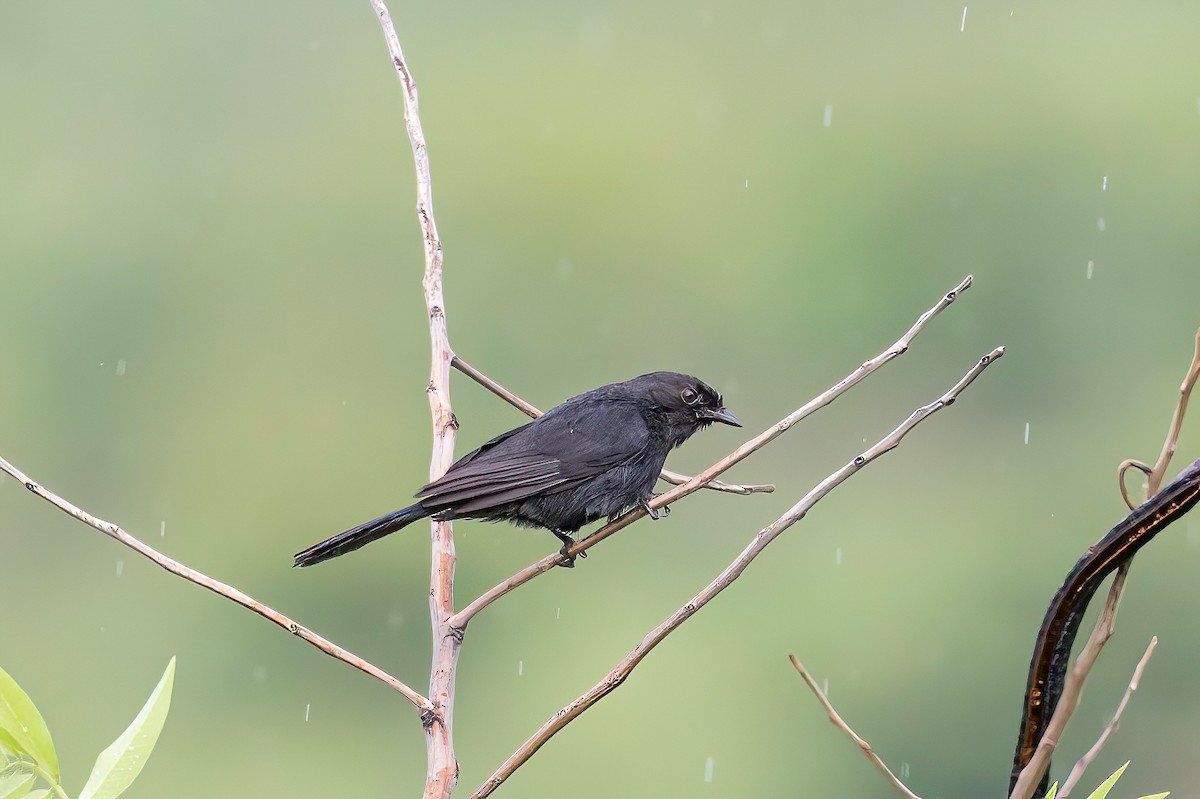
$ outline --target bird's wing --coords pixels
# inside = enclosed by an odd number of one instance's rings
[[[430,509],[454,505],[458,511],[467,512],[512,501],[555,486],[562,481],[557,459],[521,445],[532,423],[496,437],[454,463],[443,476],[422,488],[416,495]]]
[[[650,437],[644,421],[637,409],[606,406],[579,408],[562,407],[531,423],[498,436],[453,464],[444,476],[424,487],[416,494],[430,510],[452,506],[460,514],[494,507],[553,489],[562,490],[603,472],[640,454]]]

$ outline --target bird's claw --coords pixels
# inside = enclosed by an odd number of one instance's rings
[[[641,506],[652,520],[656,520],[669,516],[670,512],[670,507],[665,505],[658,508],[651,507],[650,501],[661,495],[655,494],[645,500],[641,504]]]
[[[570,549],[576,542],[569,534],[556,530],[552,530],[553,534],[561,540],[563,544],[558,553],[565,559],[559,565],[566,568],[573,568],[575,565],[576,558],[587,558],[587,553],[582,551],[575,554],[571,554]]]

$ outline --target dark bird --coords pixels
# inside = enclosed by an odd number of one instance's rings
[[[588,391],[563,402],[532,422],[498,436],[454,463],[443,476],[423,487],[416,495],[418,502],[351,529],[296,554],[294,566],[308,566],[348,553],[427,516],[439,521],[466,518],[511,522],[519,526],[547,528],[563,542],[563,554],[573,542],[571,535],[590,522],[648,502],[669,451],[714,421],[740,427],[740,421],[723,406],[722,398],[712,387],[692,376],[670,372],[656,372]]]

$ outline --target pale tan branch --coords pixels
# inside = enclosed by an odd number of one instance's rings
[[[473,799],[480,799],[489,795],[531,757],[536,751],[565,726],[618,687],[636,667],[658,644],[739,577],[748,566],[773,540],[798,521],[818,502],[840,484],[885,453],[897,447],[906,434],[935,412],[952,404],[958,396],[985,368],[1003,355],[1005,349],[1001,346],[980,359],[951,389],[931,403],[915,410],[905,421],[874,445],[823,480],[782,516],[759,532],[738,556],[710,583],[652,631],[612,670],[594,686],[560,710],[510,756],[505,762],[473,795]]]
[[[947,307],[973,283],[969,275],[918,318],[908,331],[890,347],[861,365],[833,386],[686,482],[652,499],[648,504],[651,509],[658,509],[692,493],[750,455],[768,444],[803,419],[829,404],[880,367],[906,351],[911,342],[927,323]],[[490,589],[452,617],[448,623],[461,631],[477,613],[507,593],[543,573],[566,561],[566,556],[556,552],[528,566]],[[629,511],[599,529],[569,548],[569,556],[576,556],[647,514],[647,509],[639,507]]]
[[[1152,496],[1158,492],[1164,479],[1171,460],[1175,452],[1191,393],[1200,375],[1200,329],[1195,336],[1193,357],[1180,387],[1180,394],[1160,455],[1148,480],[1147,497]]]
[[[279,612],[261,603],[239,590],[193,569],[155,550],[113,523],[99,519],[34,481],[16,467],[0,457],[0,469],[24,485],[29,491],[82,522],[138,553],[172,574],[211,591],[259,615],[327,654],[384,683],[404,696],[427,718],[436,711],[430,701],[401,681],[371,663],[326,639]]]
[[[1134,672],[1122,698],[1111,720],[1104,728],[1096,742],[1087,753],[1077,761],[1068,777],[1062,784],[1057,794],[1060,799],[1066,799],[1081,778],[1086,770],[1118,727],[1120,719],[1133,693],[1138,687],[1143,672],[1159,640],[1153,635],[1147,649],[1135,668]]]
[[[1106,598],[1105,605],[1086,644],[1070,668],[1056,709],[1029,762],[1022,771],[1010,795],[1010,799],[1030,799],[1050,761],[1059,740],[1077,704],[1085,681],[1105,645],[1113,634],[1116,614],[1127,573],[1128,563],[1118,569]]]
[[[464,360],[456,354],[452,358],[451,365],[528,416],[535,419],[543,415],[542,411],[506,388],[496,381]],[[772,484],[732,484],[717,480],[713,480],[703,484],[703,488],[741,495],[773,492],[776,487]],[[692,478],[663,468],[660,477],[664,480],[679,486]]]
[[[424,294],[429,321],[431,345],[431,374],[427,390],[433,424],[433,441],[430,470],[430,480],[440,477],[452,463],[457,426],[450,399],[450,362],[453,354],[449,343],[442,285],[443,252],[434,217],[431,177],[427,148],[420,120],[417,88],[404,58],[400,43],[386,6],[382,0],[372,0],[395,69],[402,85],[405,123],[414,159],[417,187],[417,213],[424,244]],[[457,662],[462,638],[446,624],[454,608],[453,584],[456,555],[451,522],[432,522],[430,607],[433,649],[429,692],[439,713],[425,726],[427,742],[427,774],[424,799],[449,799],[457,784],[458,768],[453,747],[452,728]]]
[[[788,657],[806,685],[822,705],[828,715],[830,722],[840,729],[855,742],[863,753],[876,768],[880,770],[901,795],[911,799],[922,799],[913,792],[891,771],[866,740],[859,736],[842,718],[816,683],[810,674],[794,655],[789,653]]]

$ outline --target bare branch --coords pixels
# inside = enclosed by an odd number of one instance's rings
[[[1191,393],[1200,375],[1200,329],[1195,337],[1193,357],[1180,387],[1180,396],[1167,433],[1160,455],[1148,480],[1147,497],[1157,493],[1165,477],[1166,471],[1174,454]]]
[[[1084,682],[1114,630],[1115,618],[1127,572],[1127,563],[1117,571],[1106,599],[1105,605],[1086,644],[1072,665],[1056,709],[1029,762],[1022,771],[1010,795],[1010,799],[1030,799],[1048,765],[1059,740],[1078,702]]]
[[[169,572],[215,593],[261,616],[329,655],[386,684],[404,696],[425,716],[434,710],[433,703],[401,681],[376,666],[308,629],[292,619],[261,603],[239,590],[205,575],[159,552],[131,535],[115,524],[102,520],[73,504],[34,481],[5,459],[0,458],[0,469],[22,483],[28,490],[61,510],[145,557]]]
[[[518,396],[473,366],[466,362],[459,355],[453,355],[451,365],[455,368],[532,418],[537,418],[543,415],[542,411]],[[704,483],[703,488],[741,495],[773,492],[776,487],[772,484],[731,484],[716,480]],[[659,476],[664,480],[677,485],[687,482],[691,477],[664,469]]]
[[[1062,799],[1066,799],[1085,771],[1118,727],[1121,716],[1133,693],[1137,689],[1143,672],[1159,640],[1153,635],[1147,649],[1135,668],[1132,677],[1120,702],[1111,720],[1105,727],[1092,748],[1076,763],[1067,779],[1063,783],[1056,795]]]
[[[386,6],[382,0],[371,0],[382,28],[392,62],[403,87],[404,115],[414,160],[417,186],[417,212],[424,244],[424,293],[429,320],[431,343],[431,375],[427,390],[433,425],[433,441],[430,471],[430,480],[440,477],[452,463],[457,426],[450,399],[450,364],[453,353],[449,343],[442,285],[442,247],[435,223],[428,153],[420,120],[417,88],[403,55],[400,43]],[[439,712],[425,724],[428,751],[425,799],[449,799],[458,781],[458,767],[453,748],[452,728],[456,667],[462,639],[446,622],[454,611],[453,583],[456,558],[451,522],[432,522],[432,549],[430,605],[433,645],[429,695]]]
[[[712,480],[734,465],[768,444],[803,419],[832,402],[852,387],[886,363],[905,352],[912,341],[925,325],[971,286],[972,278],[969,274],[963,281],[946,294],[932,307],[919,317],[909,330],[889,348],[860,366],[833,386],[686,482],[652,499],[648,504],[649,508],[658,509],[694,492],[703,484]],[[452,617],[448,623],[461,631],[477,613],[507,593],[567,560],[563,554],[556,552],[523,569],[490,589]],[[570,556],[576,556],[647,514],[647,509],[639,507],[625,513],[578,542],[568,550]]]
[[[794,655],[789,653],[789,659],[807,686],[827,712],[830,722],[847,734],[858,746],[871,763],[883,773],[900,794],[908,799],[922,799],[913,792],[890,770],[865,739],[861,738],[840,716],[805,668]]]
[[[767,545],[804,516],[812,507],[837,486],[888,451],[895,448],[910,430],[937,411],[952,404],[958,396],[985,368],[1003,355],[1005,348],[999,347],[983,357],[947,392],[931,403],[915,410],[904,422],[874,445],[823,480],[782,516],[761,530],[725,570],[690,600],[653,630],[612,670],[598,683],[560,710],[510,756],[505,762],[473,795],[473,799],[480,799],[489,795],[561,729],[619,686],[645,657],[663,640],[718,594],[734,582]]]

